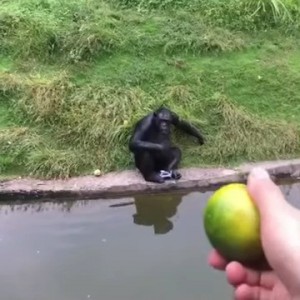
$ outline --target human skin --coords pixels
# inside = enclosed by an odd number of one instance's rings
[[[253,168],[249,175],[247,182],[247,188],[250,195],[257,207],[259,212],[261,225],[261,240],[265,256],[271,269],[262,271],[249,268],[236,261],[226,261],[214,248],[209,255],[208,262],[213,268],[224,271],[228,281],[234,287],[234,299],[239,300],[300,300],[300,211],[292,206],[287,202],[278,186],[272,181],[268,173],[263,168]]]

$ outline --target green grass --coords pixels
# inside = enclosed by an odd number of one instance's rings
[[[133,167],[133,161],[127,145],[132,128],[137,120],[162,104],[166,105],[201,129],[207,140],[205,146],[199,146],[195,140],[175,130],[173,139],[183,150],[183,166],[201,166],[232,165],[245,161],[296,157],[300,152],[300,54],[298,30],[300,22],[298,4],[293,1],[231,1],[137,0],[90,1],[28,0],[1,1],[0,29],[0,177],[19,175],[46,178],[66,177],[89,173],[98,168],[105,172]]]

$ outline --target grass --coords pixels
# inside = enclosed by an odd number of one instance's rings
[[[182,166],[203,166],[232,165],[244,161],[297,157],[300,151],[300,88],[298,84],[300,77],[298,26],[300,22],[297,1],[221,1],[148,0],[78,1],[41,0],[1,1],[0,24],[0,169],[2,177],[20,175],[44,178],[62,178],[89,173],[98,168],[105,172],[133,167],[133,161],[127,146],[132,127],[138,119],[163,103],[202,130],[208,142],[200,147],[194,139],[174,130],[174,141],[180,145],[184,152]]]

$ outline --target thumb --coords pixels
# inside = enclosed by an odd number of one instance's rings
[[[270,217],[275,217],[282,216],[282,212],[291,208],[289,204],[285,199],[280,189],[271,179],[267,171],[260,167],[254,167],[251,171],[248,177],[247,186],[248,191],[253,201],[256,205],[259,211],[260,215],[263,219]]]
[[[267,260],[281,281],[292,295],[300,295],[299,281],[300,275],[299,267],[300,262],[299,253],[300,246],[299,235],[299,211],[286,201],[284,196],[279,188],[271,179],[268,173],[263,168],[254,168],[250,173],[248,177],[247,188],[251,198],[257,207],[261,218],[261,234],[263,247]]]

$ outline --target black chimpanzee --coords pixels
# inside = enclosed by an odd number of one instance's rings
[[[138,121],[135,126],[134,131],[129,143],[129,148],[132,153],[133,151],[136,166],[142,174],[145,180],[153,182],[162,183],[168,178],[176,179],[177,180],[181,178],[181,174],[176,170],[181,159],[181,150],[177,147],[173,146],[171,142],[171,126],[172,124],[191,135],[196,137],[201,145],[204,144],[204,139],[198,130],[186,121],[179,118],[177,114],[166,108],[162,107],[161,108],[147,115]]]

